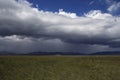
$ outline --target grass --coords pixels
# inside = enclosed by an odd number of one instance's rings
[[[114,56],[75,56],[77,57],[72,56],[66,57],[68,56],[1,56],[0,59],[0,80],[120,80],[120,57]]]

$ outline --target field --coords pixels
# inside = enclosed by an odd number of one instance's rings
[[[0,56],[0,80],[120,80],[120,56]]]

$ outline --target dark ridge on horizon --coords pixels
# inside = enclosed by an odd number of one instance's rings
[[[0,51],[0,55],[120,55],[120,51],[110,51],[98,52],[86,54],[87,53],[74,52],[38,52],[24,53],[18,53],[20,54],[17,53],[4,51]]]

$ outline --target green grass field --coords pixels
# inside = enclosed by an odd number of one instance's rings
[[[120,80],[120,57],[114,56],[78,56],[74,57],[76,56],[0,56],[0,80]]]

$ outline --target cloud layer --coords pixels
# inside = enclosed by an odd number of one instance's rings
[[[0,50],[2,51],[6,50],[11,51],[22,52],[26,52],[31,51],[29,52],[36,51],[73,51],[86,52],[90,52],[106,50],[115,49],[120,47],[120,17],[112,16],[111,14],[107,13],[103,13],[99,10],[93,10],[89,12],[84,14],[84,16],[77,16],[77,14],[69,12],[65,12],[65,11],[61,9],[57,12],[54,12],[39,10],[36,8],[31,7],[32,4],[25,0],[0,0]],[[109,11],[113,11],[113,7],[109,7],[108,9]]]
[[[120,2],[117,2],[113,0],[109,1],[111,0],[106,0],[106,1],[109,6],[107,10],[112,14],[115,15],[120,15]]]

